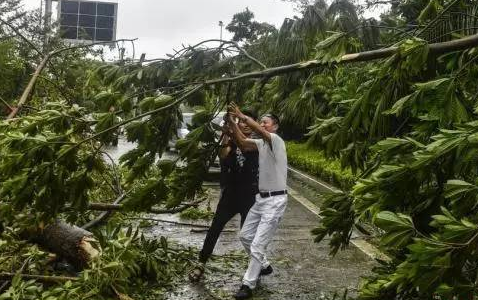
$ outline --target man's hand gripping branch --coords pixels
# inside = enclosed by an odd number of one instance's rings
[[[238,118],[240,122],[244,122],[246,124],[256,133],[263,139],[270,144],[271,142],[271,136],[269,132],[264,129],[261,125],[251,118],[242,113],[238,106],[233,102],[228,106],[229,124],[231,129],[233,133],[233,137],[239,147],[244,151],[253,151],[257,150],[256,144],[252,141],[248,139],[241,133],[239,128],[234,119]]]

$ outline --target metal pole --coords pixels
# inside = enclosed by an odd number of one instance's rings
[[[40,12],[39,24],[39,28],[42,28],[42,24],[43,12],[43,0],[40,0],[40,7],[39,14]]]
[[[222,21],[219,21],[220,31],[220,39],[222,42],[222,29],[224,25]]]
[[[52,7],[52,0],[45,0],[45,25],[48,27],[52,26],[51,25]]]
[[[220,26],[220,46],[222,43],[222,29],[224,25],[222,21],[219,21],[218,25]],[[224,53],[222,52],[221,51],[220,58],[223,58],[224,57]]]
[[[44,48],[48,44],[49,38],[49,30],[51,27],[52,4],[52,0],[45,0],[45,8],[44,23],[43,30],[44,28],[43,46]]]

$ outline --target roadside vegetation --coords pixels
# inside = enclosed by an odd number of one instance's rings
[[[350,169],[342,168],[340,161],[325,156],[322,152],[309,148],[305,143],[290,142],[286,142],[288,161],[289,165],[296,167],[327,182],[332,184],[339,188],[346,190],[350,189],[354,185],[356,178]]]

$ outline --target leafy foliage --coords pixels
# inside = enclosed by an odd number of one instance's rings
[[[38,219],[44,221],[54,217],[67,205],[73,206],[80,210],[85,209],[88,201],[88,191],[93,185],[90,174],[104,171],[103,162],[98,156],[94,147],[87,145],[70,150],[70,146],[68,142],[79,138],[80,130],[88,130],[87,124],[84,118],[84,111],[78,107],[74,106],[70,108],[64,104],[52,104],[47,105],[47,109],[30,115],[2,127],[0,141],[0,153],[2,153],[0,168],[1,179],[0,194],[3,201],[2,210],[2,219],[10,221],[16,216],[11,211],[16,210],[21,211],[29,207],[34,207],[35,211],[40,214]]]
[[[180,217],[186,219],[197,220],[202,219],[206,220],[210,220],[212,219],[214,214],[210,209],[206,210],[192,207],[186,210],[182,212],[181,211]]]
[[[178,277],[183,275],[190,261],[195,254],[190,249],[177,247],[162,236],[159,240],[151,240],[146,238],[135,229],[130,227],[126,230],[110,225],[95,234],[99,241],[102,251],[101,259],[93,261],[90,267],[79,274],[78,281],[67,281],[63,284],[44,285],[33,280],[27,281],[22,281],[19,275],[15,276],[10,287],[0,295],[0,299],[10,300],[17,299],[41,299],[45,300],[62,299],[110,299],[117,296],[130,294],[147,286],[149,288],[166,288]]]
[[[318,1],[304,5],[300,17],[285,20],[279,31],[255,21],[249,10],[235,15],[229,27],[243,48],[233,43],[214,48],[202,43],[184,47],[168,58],[145,64],[132,61],[104,64],[85,58],[87,50],[66,51],[51,60],[31,95],[30,106],[13,120],[0,122],[0,214],[2,227],[16,234],[26,227],[41,227],[58,216],[77,221],[87,210],[88,204],[105,184],[95,181],[107,171],[102,153],[106,146],[115,143],[121,130],[125,130],[128,141],[136,143],[136,147],[121,158],[125,181],[116,180],[116,194],[126,190],[124,207],[132,211],[144,211],[155,205],[174,207],[197,196],[210,164],[216,157],[217,129],[210,121],[232,100],[263,112],[271,110],[281,115],[285,136],[302,139],[307,132],[308,146],[322,150],[319,155],[301,145],[289,144],[289,160],[348,188],[355,178],[360,178],[350,191],[333,194],[323,203],[323,222],[313,231],[318,242],[329,235],[332,255],[348,244],[355,223],[364,220],[372,222],[383,231],[381,246],[392,259],[376,268],[360,287],[360,299],[426,299],[433,296],[472,298],[476,293],[477,200],[476,137],[477,49],[445,54],[438,58],[430,55],[427,41],[414,37],[410,25],[429,22],[444,11],[448,1],[394,1],[391,11],[379,22],[363,18],[352,1],[339,0],[329,3]],[[50,289],[35,283],[15,279],[4,298],[73,299],[98,294],[104,298],[128,291],[129,283],[149,279],[169,283],[185,264],[184,253],[171,248],[166,240],[148,241],[130,230],[108,228],[96,234],[104,251],[103,255],[81,274],[80,280]],[[23,17],[17,16],[15,25],[34,43],[30,45],[2,25],[0,32],[1,96],[8,106],[16,99],[41,54],[30,48],[54,49],[62,44],[54,38],[44,46],[36,28],[22,27]],[[323,68],[256,80],[242,80],[224,85],[224,78],[269,67],[309,60],[314,59],[331,65]],[[381,47],[392,42],[398,49],[392,57],[376,63],[349,65],[336,64],[344,54]],[[195,110],[189,134],[175,144],[179,152],[177,160],[165,160],[162,156],[182,121],[181,109]],[[0,1],[0,16],[15,14],[18,1]],[[325,157],[339,159],[342,166],[350,168],[354,174],[339,169],[337,162],[329,163]],[[221,78],[211,84],[210,78]]]
[[[234,14],[232,20],[226,27],[227,30],[234,34],[232,40],[235,41],[240,41],[244,40],[251,41],[257,40],[260,36],[265,35],[272,33],[276,30],[274,26],[266,23],[260,23],[256,21],[253,21],[254,17],[254,13],[247,8],[242,12]]]

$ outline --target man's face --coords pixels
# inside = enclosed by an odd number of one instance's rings
[[[250,127],[245,123],[241,121],[239,121],[238,124],[238,126],[242,133],[246,136],[250,136],[252,133],[252,131]]]
[[[278,127],[276,123],[269,117],[265,116],[261,118],[260,122],[260,126],[270,133],[274,133],[277,131]]]

